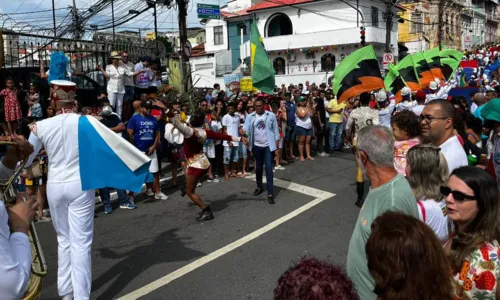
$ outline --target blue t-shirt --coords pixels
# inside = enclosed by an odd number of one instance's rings
[[[128,129],[132,129],[134,132],[134,144],[140,151],[145,152],[154,144],[156,133],[160,130],[159,125],[156,118],[150,115],[145,117],[140,114],[136,114],[129,120],[128,125]]]
[[[295,126],[296,121],[295,120],[295,115],[297,107],[295,103],[291,101],[285,101],[286,110],[287,114],[287,124],[290,126]]]

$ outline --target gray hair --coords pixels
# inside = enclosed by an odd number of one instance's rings
[[[387,167],[394,166],[394,146],[395,140],[393,135],[386,126],[378,125],[371,125],[363,128],[358,132],[357,143],[357,149],[366,153],[370,161],[377,166],[382,166]]]

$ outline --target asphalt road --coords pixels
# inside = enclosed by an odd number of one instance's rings
[[[198,190],[203,200],[210,205],[215,215],[215,220],[202,223],[194,221],[199,211],[187,197],[181,199],[180,192],[164,186],[163,190],[171,198],[165,201],[153,201],[144,196],[138,199],[138,209],[132,211],[116,209],[112,215],[105,215],[101,206],[97,210],[92,257],[93,274],[92,299],[116,299],[127,295],[126,300],[142,295],[141,299],[207,299],[212,300],[271,299],[278,277],[295,261],[306,255],[313,256],[344,266],[350,237],[359,211],[355,204],[355,163],[351,153],[337,153],[335,157],[323,158],[317,156],[315,161],[295,162],[282,171],[276,171],[275,178],[279,178],[281,187],[276,188],[276,205],[267,204],[264,193],[257,197],[252,196],[255,183],[252,179],[233,179],[229,182],[205,183]],[[37,226],[50,271],[45,279],[41,299],[60,299],[57,294],[57,245],[55,233],[51,223],[44,223]],[[327,200],[316,202],[314,192],[324,191]],[[227,249],[230,244],[241,239],[241,243],[232,249]],[[274,221],[282,222],[275,227]]]

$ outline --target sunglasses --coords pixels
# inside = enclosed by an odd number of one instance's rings
[[[459,191],[454,191],[450,189],[451,188],[445,186],[441,186],[440,189],[441,194],[446,197],[450,194],[452,194],[453,198],[458,201],[471,200],[476,200],[475,196],[473,196],[467,195]]]

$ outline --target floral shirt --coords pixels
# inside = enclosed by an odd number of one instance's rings
[[[470,254],[467,259],[463,264],[460,272],[454,275],[454,283],[456,296],[456,300],[481,299],[495,299],[495,297],[497,282],[500,277],[500,262],[499,258],[500,252],[500,246],[497,240],[492,243],[486,243],[479,249]]]
[[[406,174],[405,170],[407,162],[406,161],[406,156],[410,148],[411,148],[419,144],[420,142],[418,138],[412,138],[414,139],[399,141],[395,141],[394,148],[394,162],[395,168],[399,174],[403,175],[401,176],[406,176]]]

